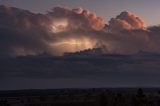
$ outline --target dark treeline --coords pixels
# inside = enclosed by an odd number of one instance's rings
[[[144,89],[139,88],[136,91],[131,89],[127,90],[127,89],[120,90],[116,89],[111,90],[101,89],[90,89],[86,90],[82,89],[74,90],[76,89],[56,90],[54,90],[54,92],[51,90],[36,90],[30,90],[22,91],[24,90],[18,91],[8,91],[2,92],[1,90],[0,94],[2,94],[0,98],[0,106],[160,106],[160,92],[156,92],[152,90],[146,92]],[[39,95],[38,92],[41,92]]]

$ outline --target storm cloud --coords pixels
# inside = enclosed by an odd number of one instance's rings
[[[2,50],[1,55],[11,55],[15,56],[26,55],[31,55],[40,54],[44,52],[51,54],[57,54],[55,55],[63,54],[63,49],[66,44],[68,48],[68,51],[75,51],[76,47],[77,46],[77,49],[82,48],[87,49],[84,47],[89,45],[83,45],[80,41],[79,47],[76,44],[77,40],[74,39],[77,38],[83,38],[85,42],[84,36],[87,36],[88,32],[90,32],[90,30],[101,30],[104,26],[105,24],[103,19],[93,14],[86,10],[79,8],[71,10],[71,9],[59,7],[56,7],[52,10],[45,14],[39,14],[33,13],[29,11],[20,9],[13,7],[0,6],[0,12],[1,18],[0,22],[1,48],[0,46],[1,52]],[[71,40],[73,44],[69,44]],[[70,40],[69,42],[67,42],[68,38]]]
[[[115,53],[126,54],[135,53],[139,51],[143,51],[160,52],[158,45],[159,41],[157,40],[159,32],[153,28],[147,28],[143,20],[137,16],[129,12],[123,12],[115,18],[112,18],[108,23],[104,21],[104,19],[95,15],[95,14],[85,9],[81,8],[77,8],[73,9],[62,7],[55,7],[47,12],[46,14],[34,13],[27,10],[24,10],[13,7],[0,6],[0,17],[1,15],[0,24],[0,33],[1,37],[0,42],[1,55],[10,56],[38,55],[39,54],[46,53],[54,55],[62,55],[66,52],[73,52],[99,47],[104,47],[107,54],[108,53]]]
[[[107,22],[101,17],[83,8],[78,8],[72,9],[64,7],[55,7],[44,14],[31,12],[31,11],[20,9],[14,7],[0,6],[0,82],[4,85],[0,89],[13,88],[14,83],[18,83],[16,88],[25,88],[30,85],[34,88],[38,87],[42,87],[40,82],[43,82],[43,86],[47,83],[49,84],[45,87],[51,87],[49,82],[53,82],[56,87],[66,87],[74,84],[76,87],[84,85],[89,87],[97,85],[103,87],[106,83],[110,86],[118,86],[118,84],[124,86],[133,85],[137,86],[140,85],[149,86],[147,85],[159,86],[159,80],[160,48],[160,26],[155,26],[147,27],[142,19],[134,14],[126,11],[121,13]],[[98,55],[94,48],[99,48],[103,50],[103,55]],[[86,51],[92,52],[86,55]],[[67,53],[72,55],[62,55]]]
[[[119,31],[124,29],[128,30],[137,29],[141,29],[146,28],[145,22],[140,18],[132,13],[126,11],[124,12],[123,12],[115,18],[112,18],[109,22],[109,26],[111,31]]]

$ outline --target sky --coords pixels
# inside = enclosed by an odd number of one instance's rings
[[[8,5],[9,6],[13,6],[25,9],[30,10],[34,12],[38,12],[43,13],[52,8],[56,6],[63,6],[71,8],[80,7],[86,8],[86,9],[91,11],[95,13],[99,16],[103,17],[106,21],[110,20],[111,17],[115,17],[118,14],[123,11],[130,11],[137,15],[143,19],[144,19],[147,25],[148,26],[160,24],[160,19],[159,8],[160,1],[158,0],[117,0],[76,0],[37,0],[0,0],[0,4]]]
[[[160,16],[158,12],[160,1],[134,0],[122,0],[118,2],[114,0],[67,0],[0,0],[0,26],[0,90],[15,89],[23,89],[68,88],[77,87],[75,88],[96,87],[160,87],[159,80],[160,82],[160,65],[160,26],[149,26],[152,25],[159,25],[160,21]]]

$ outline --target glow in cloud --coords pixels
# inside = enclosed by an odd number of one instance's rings
[[[103,18],[97,16],[93,13],[85,9],[81,8],[72,9],[61,7],[56,7],[51,10],[45,14],[38,14],[28,11],[12,7],[0,6],[0,15],[2,16],[0,22],[0,45],[1,55],[13,56],[30,55],[36,55],[44,53],[44,52],[49,54],[56,55],[62,55],[66,52],[74,52],[99,47],[103,47],[107,53],[111,53],[130,54],[135,53],[139,51],[147,51],[160,53],[159,41],[160,27],[153,27],[147,28],[143,20],[137,16],[129,12],[123,12],[115,18],[112,18],[109,22],[105,22]],[[105,23],[109,23],[108,25]]]

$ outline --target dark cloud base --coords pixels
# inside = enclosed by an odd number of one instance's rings
[[[12,88],[10,89],[33,88],[52,88],[83,87],[133,87],[137,86],[148,87],[159,87],[160,77],[159,79],[160,71],[159,73],[160,68],[159,63],[160,65],[160,55],[149,55],[151,54],[144,55],[137,54],[133,55],[107,55],[99,56],[91,57],[93,56],[85,57],[78,57],[73,56],[69,57],[38,56],[29,56],[13,58],[4,59],[0,61],[0,81],[2,85],[0,89],[6,89]]]

